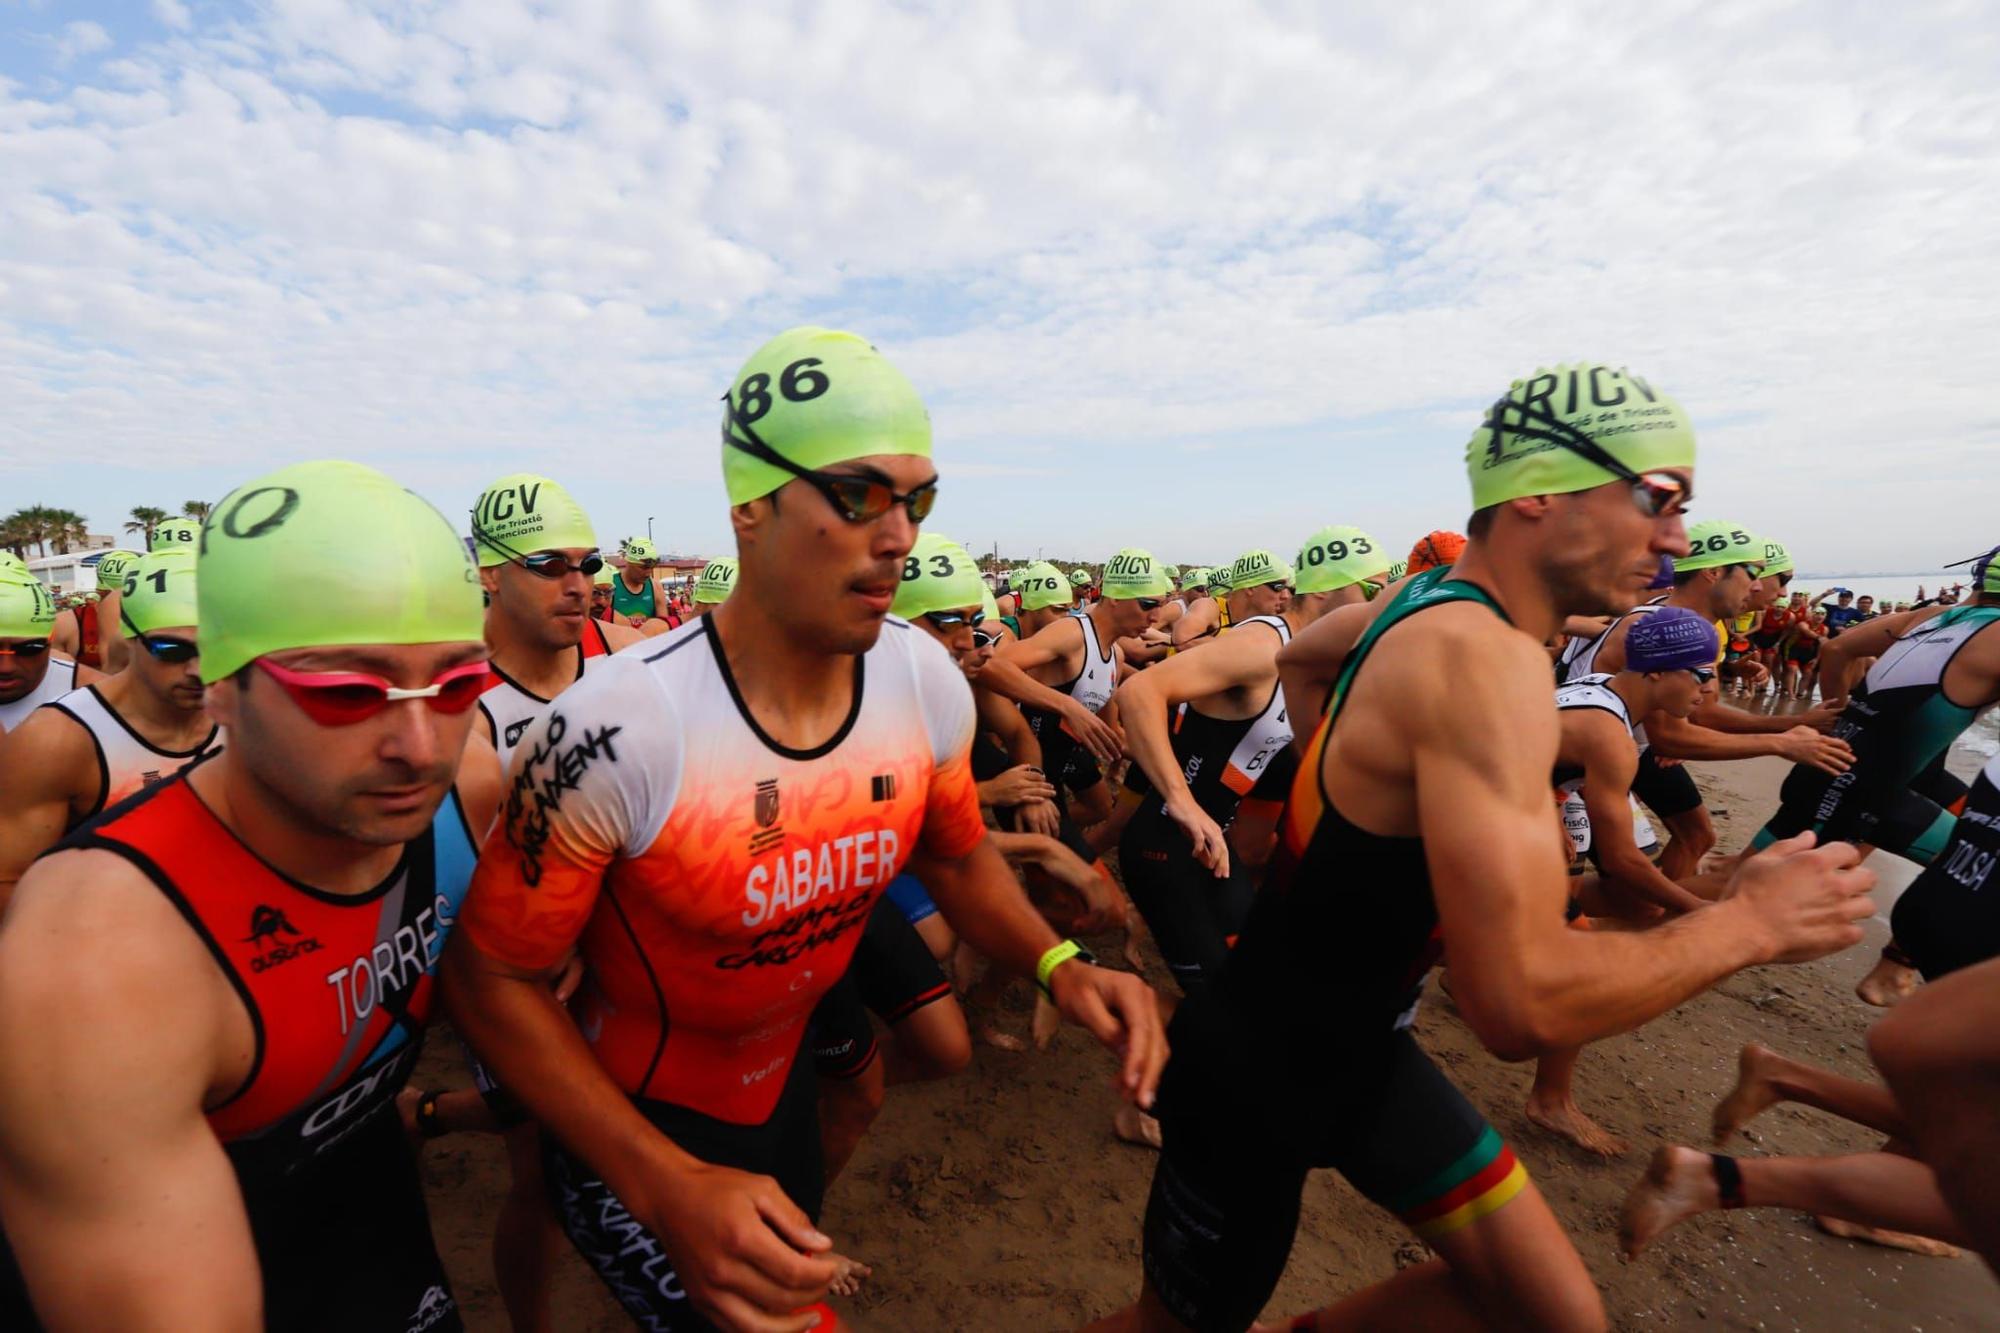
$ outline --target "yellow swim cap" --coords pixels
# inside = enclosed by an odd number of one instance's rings
[[[133,637],[165,629],[198,625],[196,586],[196,551],[193,547],[181,546],[140,556],[127,572],[122,591],[120,614],[124,633]]]
[[[555,480],[522,472],[498,479],[482,492],[472,512],[472,532],[478,565],[484,569],[540,551],[585,548],[595,550],[598,544],[590,522],[570,493]]]

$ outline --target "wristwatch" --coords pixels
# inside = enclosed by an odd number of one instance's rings
[[[1091,952],[1073,939],[1065,939],[1045,952],[1038,962],[1036,972],[1036,984],[1053,1001],[1053,994],[1049,982],[1054,970],[1063,963],[1075,959],[1087,964],[1095,964],[1097,960]]]

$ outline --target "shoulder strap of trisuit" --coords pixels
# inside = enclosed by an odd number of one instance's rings
[[[1453,602],[1474,602],[1485,606],[1506,621],[1506,613],[1486,590],[1466,580],[1447,578],[1451,567],[1440,567],[1409,579],[1372,622],[1346,658],[1327,703],[1327,718],[1330,727],[1344,705],[1353,679],[1363,661],[1378,640],[1392,627],[1420,611]]]

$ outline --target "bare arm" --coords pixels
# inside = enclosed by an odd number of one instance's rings
[[[1808,853],[1809,835],[1744,862],[1731,900],[1643,933],[1570,931],[1562,923],[1567,878],[1558,845],[1548,834],[1548,777],[1556,752],[1556,722],[1539,648],[1523,639],[1498,653],[1490,635],[1466,647],[1488,665],[1481,673],[1452,672],[1445,663],[1468,660],[1457,653],[1400,657],[1405,670],[1388,700],[1412,750],[1418,811],[1457,1002],[1480,1040],[1502,1058],[1520,1058],[1591,1041],[1636,1026],[1751,963],[1819,956],[1854,943],[1873,907],[1865,895],[1875,876],[1852,868],[1859,859],[1847,843]],[[1482,727],[1464,727],[1466,715],[1492,720]]]
[[[1175,649],[1185,649],[1200,641],[1219,625],[1219,615],[1213,598],[1206,598],[1190,608],[1174,622],[1171,631],[1171,640]]]
[[[216,1077],[229,985],[167,900],[122,859],[95,852],[70,852],[42,863],[25,877],[0,937],[0,1213],[43,1322],[53,1329],[257,1329],[262,1327],[260,1270],[234,1170],[202,1113]],[[251,1029],[238,1006],[246,1048]]]
[[[80,628],[76,612],[72,609],[66,609],[59,611],[50,633],[50,642],[54,651],[73,658],[80,652],[81,644]]]
[[[614,621],[612,622],[595,622],[604,635],[606,645],[614,653],[647,636],[638,629]]]
[[[1586,769],[1582,794],[1591,825],[1592,845],[1604,874],[1620,882],[1654,903],[1677,915],[1708,905],[1663,874],[1637,847],[1628,795],[1637,771],[1638,753],[1628,730],[1609,715],[1601,714],[1563,718],[1564,756],[1575,753]]]
[[[0,910],[4,908],[16,885],[33,861],[60,840],[73,818],[95,804],[99,780],[88,734],[68,717],[49,709],[36,709],[20,726],[0,739]]]
[[[1060,941],[1032,906],[990,837],[981,839],[966,856],[949,860],[919,851],[912,865],[953,929],[972,947],[1007,969],[1032,977],[1043,954]],[[1138,977],[1073,961],[1060,964],[1049,977],[1054,1002],[1067,1018],[1085,1028],[1123,1058],[1119,1085],[1126,1098],[1143,1107],[1150,1106],[1168,1052],[1155,994]]]
[[[1017,640],[1002,647],[979,675],[983,687],[1024,704],[1057,714],[1079,742],[1104,764],[1114,763],[1123,755],[1123,740],[1119,732],[1072,697],[1047,687],[1027,673],[1036,668],[1065,660],[1069,646],[1083,646],[1082,629],[1063,620],[1026,639]]]
[[[1836,775],[1847,770],[1853,762],[1853,751],[1846,741],[1825,735],[1806,725],[1796,725],[1776,733],[1752,734],[1729,734],[1656,713],[1646,720],[1646,730],[1654,750],[1663,757],[1702,760],[1725,760],[1775,755],[1797,762],[1807,763]]]

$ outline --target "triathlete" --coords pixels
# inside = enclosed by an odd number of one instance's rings
[[[444,971],[455,1025],[549,1133],[551,1189],[573,1239],[633,1316],[653,1328],[705,1327],[708,1320],[790,1332],[808,1327],[837,1267],[815,1226],[822,1176],[811,1061],[797,1059],[811,1010],[844,971],[875,901],[912,856],[946,918],[978,951],[1044,980],[1064,1014],[1125,1052],[1120,1086],[1143,1104],[1165,1053],[1154,996],[1135,977],[1094,968],[1038,918],[984,832],[968,763],[974,710],[961,672],[935,640],[888,616],[906,558],[937,493],[927,411],[908,381],[860,337],[811,327],[781,333],[751,356],[726,394],[722,459],[741,569],[730,601],[657,643],[621,653],[568,691],[522,741],[502,830],[489,842]],[[574,1024],[543,984],[575,946],[589,968]]]
[[[31,574],[0,571],[0,736],[21,725],[37,707],[101,678],[101,674],[53,651],[50,638],[57,616],[55,601],[46,586]]]
[[[1166,1140],[1146,1214],[1144,1293],[1106,1328],[1240,1330],[1256,1318],[1284,1269],[1308,1172],[1333,1165],[1379,1206],[1399,1215],[1438,1255],[1293,1326],[1603,1328],[1601,1296],[1552,1211],[1492,1128],[1420,1050],[1407,1028],[1416,991],[1441,947],[1451,958],[1457,1006],[1485,1045],[1509,1059],[1580,1044],[1638,1025],[1749,963],[1815,957],[1853,943],[1872,908],[1851,846],[1805,851],[1809,839],[1743,865],[1727,901],[1642,934],[1565,929],[1566,877],[1548,797],[1558,731],[1544,646],[1567,614],[1619,612],[1633,604],[1663,554],[1684,549],[1680,508],[1691,493],[1694,438],[1680,407],[1641,379],[1605,366],[1565,366],[1516,383],[1467,446],[1476,506],[1467,549],[1454,567],[1409,578],[1396,594],[1324,617],[1280,652],[1281,684],[1294,706],[1331,688],[1331,706],[1304,754],[1286,813],[1282,854],[1213,990],[1183,1001],[1172,1023],[1174,1052],[1158,1105]],[[1328,940],[1358,941],[1330,968]]]
[[[1773,755],[1816,766],[1829,774],[1840,772],[1853,757],[1844,743],[1820,732],[1833,718],[1823,710],[1789,717],[1756,715],[1721,702],[1712,683],[1703,702],[1688,721],[1664,717],[1644,720],[1650,746],[1642,755],[1633,793],[1665,823],[1672,835],[1661,858],[1660,870],[1668,879],[1681,880],[1697,874],[1702,857],[1715,846],[1715,830],[1699,788],[1683,765],[1663,765],[1661,758],[1716,760]],[[1674,557],[1673,588],[1658,604],[1681,606],[1717,623],[1738,614],[1760,589],[1764,544],[1740,525],[1721,520],[1705,520],[1688,530],[1689,553]],[[1637,618],[1655,604],[1649,603],[1619,618],[1591,641],[1572,641],[1560,664],[1564,683],[1589,674],[1615,674],[1624,668],[1624,639]]]
[[[41,708],[0,741],[0,907],[33,860],[84,821],[134,793],[165,780],[216,746],[217,728],[204,711],[195,632],[195,552],[181,547],[138,558],[128,575],[130,591],[121,596],[122,629],[138,646],[123,671],[77,690]]]
[[[201,671],[226,747],[97,819],[29,869],[0,928],[0,1210],[40,1318],[54,1328],[458,1329],[462,1323],[430,1234],[423,1192],[394,1101],[416,1059],[433,996],[432,973],[473,867],[473,832],[489,821],[499,794],[499,772],[485,746],[466,747],[485,664],[477,576],[453,524],[402,486],[357,464],[315,461],[271,472],[226,496],[204,529],[197,557]],[[35,1326],[19,1309],[0,1316],[6,1328]]]
[[[1893,1091],[1785,1057],[1753,1044],[1739,1053],[1739,1081],[1713,1112],[1712,1132],[1718,1148],[1754,1116],[1783,1102],[1811,1106],[1887,1134],[1893,1145],[1877,1152],[1834,1157],[1766,1157],[1737,1161],[1685,1147],[1662,1146],[1626,1202],[1621,1236],[1628,1254],[1635,1254],[1660,1232],[1696,1214],[1718,1208],[1754,1206],[1797,1208],[1816,1214],[1828,1231],[1922,1253],[1950,1255],[1953,1243],[1972,1243],[1947,1199],[1933,1166],[1908,1155],[1913,1126]],[[1974,781],[1967,806],[1943,852],[1895,902],[1891,920],[1897,942],[1929,983],[2000,957],[2000,810],[2000,757],[1994,758]],[[1977,1096],[1971,1086],[1959,1085],[1960,1098]]]
[[[96,600],[84,600],[74,607],[60,612],[51,639],[55,650],[74,658],[79,664],[111,674],[123,669],[127,661],[126,646],[119,625],[120,603],[126,575],[138,554],[123,550],[111,550],[100,556],[95,568]]]
[[[604,565],[590,521],[567,490],[549,478],[523,472],[498,479],[482,492],[471,514],[471,536],[486,600],[485,639],[490,652],[488,683],[478,705],[483,730],[498,752],[503,770],[509,767],[518,741],[554,698],[618,649],[639,641],[641,633],[625,624],[596,622],[587,615],[590,580]]]
[[[1921,865],[1931,865],[1952,833],[1954,821],[1941,763],[1953,741],[2000,696],[2000,547],[1974,562],[1971,600],[1951,607],[1934,606],[1883,616],[1853,626],[1821,648],[1823,676],[1831,689],[1846,676],[1845,662],[1862,656],[1876,659],[1849,699],[1829,698],[1829,706],[1843,706],[1833,733],[1853,746],[1854,765],[1836,778],[1796,765],[1781,787],[1781,806],[1752,842],[1756,847],[1810,828],[1827,840],[1842,838],[1891,852]],[[1917,985],[1916,969],[1893,939],[1857,992],[1868,1004],[1893,1004]]]
[[[1173,627],[1173,645],[1177,652],[1199,645],[1219,634],[1230,622],[1224,602],[1228,592],[1228,565],[1202,569],[1205,579],[1197,596],[1184,597],[1186,608]]]
[[[619,571],[606,562],[593,574],[590,601],[590,617],[599,622],[611,622],[616,620],[613,604],[613,585],[619,577]]]
[[[1707,900],[1664,877],[1641,848],[1629,791],[1646,741],[1637,719],[1657,712],[1684,718],[1694,709],[1713,674],[1715,635],[1710,621],[1684,608],[1664,607],[1638,620],[1627,635],[1627,667],[1615,675],[1583,676],[1556,690],[1559,727],[1557,762],[1552,778],[1574,854],[1594,861],[1603,874],[1596,880],[1573,880],[1580,890],[1569,907],[1573,922],[1587,927],[1590,917],[1613,916],[1646,923],[1703,907]],[[1579,1049],[1546,1052],[1540,1059],[1524,1111],[1529,1120],[1591,1152],[1613,1157],[1626,1146],[1585,1114],[1574,1100],[1573,1081]]]
[[[693,587],[689,613],[691,617],[707,614],[727,600],[735,585],[739,567],[737,559],[729,557],[716,557],[706,562]]]
[[[647,622],[656,621],[663,628],[666,597],[656,574],[658,563],[657,550],[650,539],[628,538],[620,551],[624,564],[613,586],[613,610],[615,615],[632,628],[656,634],[664,629],[650,627]]]
[[[1122,755],[1122,742],[1113,726],[1099,716],[1110,702],[1118,681],[1121,656],[1117,641],[1145,629],[1169,595],[1166,580],[1148,552],[1126,547],[1107,561],[1099,588],[1101,598],[1076,615],[1063,618],[999,652],[983,674],[982,684],[1022,704],[1042,748],[1046,773],[1059,790],[1058,803],[1081,827],[1101,822],[1111,813],[1114,793],[1103,772]]]

